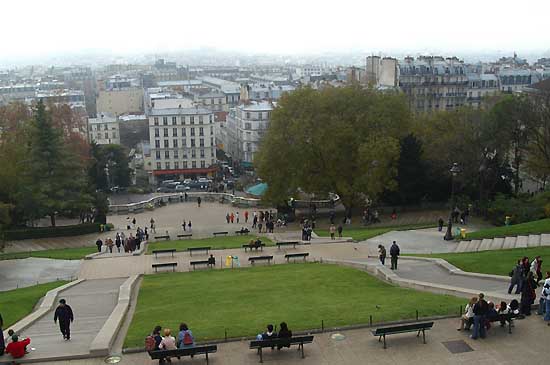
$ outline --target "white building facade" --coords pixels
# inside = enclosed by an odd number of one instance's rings
[[[211,111],[203,108],[185,108],[159,109],[153,108],[149,112],[150,161],[146,162],[145,167],[150,173],[150,182],[154,183],[159,180],[172,179],[181,179],[186,177],[211,176],[216,170],[216,150],[214,126],[214,116]]]
[[[99,115],[98,118],[92,118],[88,119],[89,142],[94,142],[100,145],[115,144],[120,144],[119,120],[115,117],[104,115]]]

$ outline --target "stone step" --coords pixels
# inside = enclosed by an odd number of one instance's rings
[[[466,252],[466,249],[470,241],[460,241],[455,250],[455,252]]]
[[[493,239],[485,238],[487,239],[483,239],[478,249],[478,251],[482,251],[489,250],[492,243]]]
[[[489,249],[492,250],[498,250],[502,249],[504,242],[504,238],[502,237],[496,237],[498,238],[494,238]]]
[[[515,247],[516,243],[517,237],[513,236],[508,236],[510,237],[505,237],[502,249],[510,249]]]
[[[540,246],[541,238],[541,236],[539,235],[529,235],[528,238],[528,247],[536,247]]]
[[[473,240],[470,243],[469,247],[468,245],[468,251],[470,252],[474,252],[478,251],[478,250],[480,246],[482,241],[480,240]]]
[[[541,246],[550,246],[550,234],[542,234],[541,237]]]
[[[528,238],[530,237],[526,236],[518,236],[516,242],[515,248],[527,248]]]

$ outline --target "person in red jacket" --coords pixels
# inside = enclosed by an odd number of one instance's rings
[[[25,340],[19,341],[18,336],[13,334],[12,338],[12,342],[9,343],[6,348],[5,352],[11,354],[11,355],[14,359],[17,358],[22,358],[25,354],[25,349],[30,343],[30,338],[26,338]]]

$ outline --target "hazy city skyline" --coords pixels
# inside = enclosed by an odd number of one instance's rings
[[[465,0],[450,4],[429,0],[421,2],[399,1],[379,3],[358,3],[351,0],[333,1],[297,1],[283,0],[267,3],[243,0],[234,3],[215,0],[207,3],[168,1],[161,3],[123,0],[113,1],[100,0],[89,2],[67,0],[18,2],[10,0],[1,7],[4,16],[0,26],[0,33],[11,35],[3,38],[0,64],[13,64],[20,60],[37,62],[55,56],[95,53],[119,55],[147,52],[174,52],[205,47],[223,51],[233,51],[245,54],[292,54],[357,51],[372,52],[401,52],[488,53],[492,52],[547,53],[550,48],[550,34],[545,30],[546,17],[550,10],[550,1],[529,0],[528,12],[516,12],[509,1],[488,0],[484,1]]]

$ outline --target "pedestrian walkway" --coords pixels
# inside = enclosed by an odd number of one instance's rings
[[[55,307],[43,317],[19,334],[22,337],[31,337],[31,347],[36,349],[24,357],[28,360],[38,360],[41,364],[48,359],[53,359],[73,357],[75,358],[89,356],[91,343],[96,337],[115,307],[118,301],[119,287],[127,278],[113,278],[104,280],[86,280],[60,293],[57,299],[64,298],[72,308],[75,318],[74,322],[71,327],[71,341],[65,341],[60,333],[59,326],[53,323]],[[7,360],[7,356],[0,357],[0,363]]]

